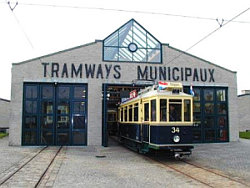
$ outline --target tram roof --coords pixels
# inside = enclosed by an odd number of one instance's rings
[[[189,97],[193,97],[190,95],[180,91],[179,93],[173,93],[172,91],[164,90],[154,89],[156,90],[152,90],[141,94],[134,98],[130,99],[129,99],[126,101],[120,104],[123,105],[129,103],[130,103],[139,99],[146,98],[161,96],[176,97],[184,96]]]

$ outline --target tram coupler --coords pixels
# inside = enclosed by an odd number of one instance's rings
[[[190,151],[177,151],[179,152],[174,152],[174,158],[177,159],[183,159],[185,155],[186,156],[190,156],[192,152]]]

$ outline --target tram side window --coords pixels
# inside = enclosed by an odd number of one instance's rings
[[[191,104],[190,100],[184,100],[184,121],[191,121]]]
[[[167,100],[165,99],[160,99],[160,121],[167,121]]]
[[[127,122],[128,118],[127,107],[124,107],[124,121]]]
[[[144,106],[144,121],[149,121],[149,103],[145,103]]]
[[[121,117],[120,115],[121,119],[121,122],[123,122],[123,108],[121,108],[120,112],[121,110]]]
[[[182,101],[178,99],[170,99],[169,102],[169,119],[170,123],[172,121],[182,121],[181,108],[182,110]]]
[[[138,109],[138,104],[137,102],[134,106],[134,121],[138,121],[138,113],[139,107]]]
[[[151,121],[156,121],[156,100],[154,99],[155,100],[151,100]]]
[[[127,108],[129,108],[129,120],[131,123],[132,119],[132,114],[133,116],[132,111],[132,105],[131,105]]]

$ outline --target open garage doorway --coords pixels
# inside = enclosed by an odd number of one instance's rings
[[[135,90],[138,92],[140,89],[145,88],[146,85],[135,85],[131,84],[129,85],[107,84],[103,84],[103,88],[102,89],[103,93],[102,116],[102,146],[106,146],[105,147],[109,146],[109,141],[110,137],[117,137],[118,135],[118,126],[117,122],[118,114],[118,107],[122,100],[124,100],[128,99],[131,91]]]
[[[228,88],[226,87],[199,86],[194,86],[193,88],[195,95],[194,94],[193,113],[194,120],[193,135],[193,143],[210,143],[229,142],[229,119],[228,96]],[[118,136],[117,115],[117,110],[120,102],[124,99],[129,98],[130,91],[135,90],[139,91],[140,89],[152,84],[147,83],[143,85],[123,85],[107,84],[103,84],[103,92],[102,129],[102,146],[108,146],[108,138],[114,136]],[[189,94],[190,86],[184,86],[184,92]]]

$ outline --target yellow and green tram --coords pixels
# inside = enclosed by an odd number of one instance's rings
[[[192,141],[193,113],[193,96],[183,92],[181,83],[170,83],[163,83],[164,88],[159,84],[148,87],[142,90],[138,94],[133,94],[134,98],[131,98],[126,101],[121,103],[118,109],[118,120],[120,141],[142,153],[148,153],[151,149],[156,150],[167,150],[172,155],[176,157],[181,157],[184,155],[190,155],[193,148]]]

